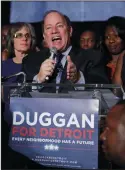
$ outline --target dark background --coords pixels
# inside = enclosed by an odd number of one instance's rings
[[[2,26],[8,24],[9,23],[10,9],[10,2],[8,1],[1,1],[1,24]]]

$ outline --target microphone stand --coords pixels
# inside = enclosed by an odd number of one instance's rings
[[[18,72],[20,73],[9,75],[11,76],[3,77],[2,78],[2,82],[5,82],[9,79],[16,76],[23,75],[24,79],[23,78],[23,83],[26,83],[26,74],[23,72]]]
[[[17,86],[19,86],[19,88],[14,90],[11,94],[13,96],[16,92],[18,95],[18,93],[21,94],[22,93],[21,90],[25,90],[23,91],[26,92],[26,74],[23,72],[18,72],[20,73],[13,74],[9,76],[5,77],[2,77],[2,82],[5,82],[9,79],[13,77],[20,76],[18,75],[23,75],[23,81],[22,83],[18,83],[17,82]],[[23,83],[22,87],[21,85]],[[20,96],[21,95],[19,95],[19,96]],[[20,87],[20,86],[21,86],[21,87]]]

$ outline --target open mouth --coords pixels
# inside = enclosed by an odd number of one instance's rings
[[[52,42],[57,42],[61,40],[62,40],[60,36],[56,36],[52,38]]]

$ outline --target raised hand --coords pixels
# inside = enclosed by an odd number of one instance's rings
[[[75,65],[72,61],[70,56],[68,54],[67,59],[67,79],[73,82],[74,83],[78,81],[80,75],[78,71],[77,70],[76,66]]]

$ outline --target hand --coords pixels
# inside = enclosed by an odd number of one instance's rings
[[[76,66],[75,65],[72,61],[70,57],[71,56],[67,56],[67,79],[72,81],[74,83],[78,81],[80,74],[77,70]]]
[[[40,70],[37,76],[39,81],[42,83],[46,80],[46,77],[51,76],[52,76],[52,75],[54,71],[55,65],[55,61],[51,59],[46,59],[41,65]]]

